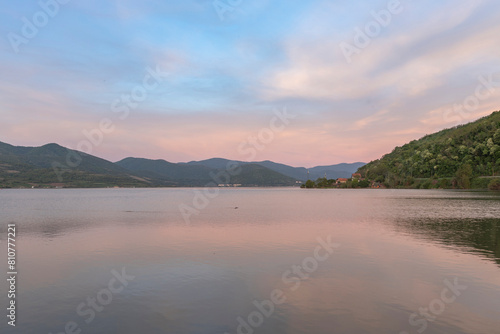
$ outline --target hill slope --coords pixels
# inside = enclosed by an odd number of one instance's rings
[[[94,187],[117,186],[148,186],[149,183],[134,176],[127,170],[108,161],[91,155],[65,148],[56,144],[49,144],[39,147],[28,147],[14,146],[0,142],[0,187],[4,188],[15,187],[48,186],[52,184],[68,187]]]
[[[355,163],[343,163],[335,165],[327,166],[319,166],[309,169],[310,179],[314,180],[318,178],[323,178],[326,173],[328,179],[347,178],[351,178],[352,174],[356,172],[360,168],[366,164],[362,162],[357,162]]]
[[[292,186],[296,184],[295,179],[272,170],[266,167],[256,164],[245,164],[241,166],[241,172],[231,177],[231,182],[236,184],[262,186]]]
[[[366,164],[360,162],[351,164],[345,163],[328,166],[319,166],[308,169],[301,167],[295,167],[266,160],[267,161],[249,162],[237,161],[237,163],[241,165],[250,164],[260,165],[274,171],[300,181],[307,181],[308,177],[307,173],[309,170],[309,179],[315,180],[321,177],[326,173],[328,178],[349,178],[357,169]],[[185,163],[189,165],[203,165],[212,168],[223,169],[230,160],[219,158],[210,159],[201,161],[194,161]]]
[[[153,160],[138,158],[127,158],[115,163],[118,165],[127,169],[137,175],[153,179],[157,182],[167,185],[175,185],[204,186],[215,181],[213,176],[225,171],[228,165],[229,160],[217,158],[206,160],[206,164],[203,162],[179,163],[171,163],[164,160]],[[227,180],[223,177],[215,183],[236,184],[240,184],[244,186],[288,186],[295,185],[295,179],[289,177],[262,166],[248,163],[237,164],[241,167],[238,173]]]
[[[153,160],[141,158],[126,158],[115,163],[120,166],[137,175],[154,180],[154,182],[160,185],[180,186],[184,185],[195,186],[202,186],[210,181],[210,173],[215,169],[200,165],[182,165],[162,160]]]
[[[377,160],[371,162],[358,170],[364,177],[382,182],[386,182],[391,186],[397,186],[406,184],[414,178],[431,178],[456,177],[458,173],[470,174],[470,177],[499,175],[500,169],[500,112],[495,112],[474,122],[441,131],[411,142],[401,147],[397,147],[390,153]]]

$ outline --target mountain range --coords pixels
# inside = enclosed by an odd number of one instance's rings
[[[316,179],[326,174],[328,178],[351,177],[349,176],[365,163],[343,164],[313,167],[308,170],[303,167],[294,167],[270,161],[252,162],[235,161],[219,158],[183,163],[172,163],[165,160],[155,160],[129,157],[115,163],[81,152],[69,149],[54,143],[36,147],[14,146],[0,141],[0,188],[33,187],[115,187],[190,186],[203,186],[216,184],[250,186],[293,186],[308,179]]]

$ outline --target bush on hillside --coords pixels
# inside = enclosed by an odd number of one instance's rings
[[[500,179],[492,179],[487,187],[491,190],[493,190],[500,191]]]

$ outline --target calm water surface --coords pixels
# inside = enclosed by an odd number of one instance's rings
[[[0,190],[0,239],[2,245],[0,271],[6,277],[6,227],[9,222],[17,225],[18,273],[18,318],[16,328],[7,325],[7,282],[0,283],[2,310],[1,333],[136,333],[274,333],[344,333],[349,334],[378,333],[382,334],[445,333],[500,334],[500,196],[494,193],[412,190],[310,190],[280,189],[223,189],[187,224],[179,212],[179,204],[192,205],[195,189],[10,190]],[[123,270],[127,275],[122,284],[117,278]]]

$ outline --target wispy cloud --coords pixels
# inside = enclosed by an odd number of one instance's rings
[[[353,130],[360,130],[366,128],[366,127],[382,120],[384,115],[385,115],[389,112],[387,110],[383,110],[354,122],[354,126],[350,128]]]
[[[443,112],[475,92],[478,77],[500,69],[498,34],[500,30],[500,4],[494,0],[452,1],[402,1],[404,8],[368,47],[348,64],[339,47],[339,42],[352,40],[355,27],[362,26],[372,19],[370,11],[386,8],[387,1],[333,1],[317,0],[300,2],[259,0],[242,4],[243,15],[236,16],[229,22],[221,22],[210,1],[104,1],[90,0],[83,2],[70,2],[18,55],[12,51],[5,37],[0,44],[0,117],[0,140],[15,144],[36,145],[54,141],[72,147],[81,137],[82,130],[94,126],[101,118],[110,116],[110,104],[118,97],[130,91],[142,78],[145,66],[158,66],[170,74],[168,80],[134,111],[130,118],[118,124],[115,130],[96,151],[97,155],[114,160],[130,155],[163,158],[173,161],[191,160],[219,156],[237,159],[236,144],[268,122],[266,116],[273,108],[286,106],[297,115],[297,121],[262,153],[262,159],[278,160],[296,165],[309,165],[374,159],[409,140],[455,124],[442,116]],[[0,31],[21,31],[23,18],[40,9],[34,1],[6,3],[0,12]],[[464,118],[463,123],[500,108],[500,94],[495,94]]]

